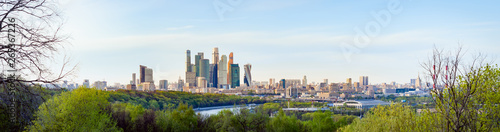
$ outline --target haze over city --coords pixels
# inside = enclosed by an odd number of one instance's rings
[[[212,47],[219,47],[219,55],[229,55],[230,51],[234,53],[234,61],[242,66],[248,63],[252,64],[252,78],[256,81],[266,81],[270,78],[301,79],[305,74],[310,82],[320,82],[324,79],[328,79],[332,82],[344,82],[346,78],[353,78],[356,82],[359,76],[369,76],[372,84],[387,82],[408,83],[422,71],[420,63],[430,55],[434,44],[437,48],[448,49],[455,49],[460,43],[471,55],[480,51],[492,58],[498,57],[500,46],[496,37],[500,32],[500,19],[496,2],[464,2],[458,3],[451,1],[400,1],[394,5],[390,5],[391,1],[365,1],[361,2],[341,1],[283,1],[256,1],[244,0],[229,6],[233,10],[219,13],[214,5],[218,0],[193,2],[183,1],[119,1],[76,0],[60,2],[65,22],[63,33],[69,33],[71,37],[67,42],[73,44],[65,49],[75,63],[79,63],[77,77],[67,79],[80,84],[85,78],[91,81],[104,80],[111,84],[117,82],[123,84],[129,83],[132,73],[139,73],[139,65],[145,65],[153,69],[155,81],[165,79],[174,81],[185,76],[185,51],[190,49],[193,57],[197,52],[205,52],[205,58],[211,58]],[[378,33],[369,38],[370,42],[363,46],[356,46],[353,41],[358,37],[356,28],[366,32],[365,27],[374,22],[381,25]],[[392,6],[401,11],[390,13],[386,24],[378,22],[376,14],[390,10]],[[359,51],[348,57],[342,49],[350,46]],[[377,28],[370,28],[374,32]]]

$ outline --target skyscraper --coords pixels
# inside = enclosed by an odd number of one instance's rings
[[[136,83],[136,73],[133,73],[132,76],[132,81],[133,83],[131,84],[135,85]]]
[[[227,64],[227,57],[226,55],[222,55],[220,61],[219,60],[218,73],[218,80],[219,86],[222,86],[219,88],[223,88],[225,84],[226,85],[228,84],[227,79],[228,81],[227,74],[228,74],[227,67],[228,67]]]
[[[212,60],[212,64],[218,64],[219,62],[219,54],[218,49],[216,46],[214,49],[213,47]]]
[[[154,83],[153,80],[153,72],[151,68],[147,68],[146,66],[140,65],[140,82],[138,83],[149,82]]]
[[[200,68],[201,70],[200,65],[202,64],[200,64],[202,59],[204,58],[203,52],[198,52],[198,55],[195,55],[195,67],[196,71],[193,72],[196,72],[196,77],[199,77],[200,75]]]
[[[346,80],[347,86],[350,90],[352,87],[352,79],[351,78],[347,78]]]
[[[240,84],[240,72],[239,65],[237,64],[231,64],[231,88],[236,88],[238,86],[239,88]]]
[[[252,81],[251,76],[251,64],[245,64],[244,67],[245,72],[244,75],[244,83],[248,86],[250,86]]]
[[[307,87],[307,80],[305,74],[302,81],[302,86],[305,87]]]
[[[147,67],[142,65],[140,65],[140,81],[138,83],[146,82],[145,81],[145,72]]]
[[[187,50],[186,53],[186,72],[192,72],[191,63],[191,54],[190,50]]]
[[[213,87],[218,87],[218,70],[219,56],[218,49],[216,46],[214,49],[213,47],[212,59],[212,63],[210,69],[211,67],[210,72],[210,76],[208,80],[209,80],[209,84],[212,84],[208,86]]]
[[[359,81],[360,85],[365,86],[369,85],[368,84],[368,76],[360,76],[360,80]]]
[[[167,90],[168,88],[168,81],[166,80],[160,80],[159,83],[159,89]]]
[[[200,77],[204,77],[206,78],[204,79],[209,78],[209,67],[210,69],[209,60],[207,59],[202,59],[200,62]]]
[[[415,87],[417,88],[421,88],[422,82],[421,84],[421,80],[418,73],[418,76],[415,82]]]
[[[195,69],[193,65],[192,63],[191,65],[191,54],[190,50],[187,50],[186,53],[186,70],[185,77],[186,83],[189,83],[189,86],[194,86],[196,83],[196,71],[193,71],[193,69]],[[199,56],[194,56],[197,57]]]
[[[232,74],[231,76],[232,71],[231,69],[233,62],[233,53],[232,51],[229,55],[229,59],[228,63],[227,67],[228,65],[227,72],[228,70],[227,80],[228,80],[227,82],[232,85]],[[233,88],[233,86],[230,87]]]

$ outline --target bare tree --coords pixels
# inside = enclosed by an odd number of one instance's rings
[[[484,62],[485,56],[480,54],[473,57],[469,64],[464,64],[463,59],[464,53],[461,46],[454,52],[446,53],[442,50],[434,48],[432,56],[428,60],[420,65],[425,69],[426,74],[431,80],[432,86],[431,93],[436,105],[437,117],[435,118],[436,122],[436,127],[442,131],[474,131],[479,130],[478,124],[484,124],[485,122],[481,120],[479,115],[482,111],[481,106],[477,101],[479,97],[478,88],[482,88],[481,84],[485,79],[480,77],[483,73],[482,67],[486,64]]]
[[[72,74],[76,66],[71,66],[67,59],[63,60],[62,68],[58,71],[54,72],[48,66],[48,62],[54,61],[54,56],[58,54],[58,50],[63,47],[63,42],[67,38],[59,33],[62,23],[62,18],[59,14],[56,7],[56,2],[44,0],[0,0],[0,57],[2,72],[0,75],[0,103],[3,107],[10,106],[9,110],[15,111],[14,126],[14,130],[22,130],[23,125],[30,121],[34,112],[39,104],[43,102],[44,98],[37,89],[33,89],[33,86],[39,86],[39,83],[55,84],[67,76]],[[10,71],[14,71],[15,74],[7,75],[6,70]]]

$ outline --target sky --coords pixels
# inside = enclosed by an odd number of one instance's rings
[[[497,65],[500,54],[500,46],[498,39],[500,35],[500,3],[496,1],[484,1],[480,2],[468,1],[382,0],[349,1],[331,0],[206,0],[191,1],[179,0],[173,1],[169,0],[62,0],[58,7],[64,20],[63,33],[70,36],[60,56],[65,55],[71,57],[72,64],[78,64],[76,75],[65,79],[71,82],[82,83],[85,78],[92,82],[105,79],[109,84],[117,83],[128,84],[133,73],[139,73],[139,65],[144,65],[154,69],[153,77],[156,82],[165,79],[172,82],[185,78],[185,53],[189,48],[194,63],[194,55],[198,52],[204,52],[204,58],[211,58],[213,47],[218,47],[220,56],[234,52],[234,63],[239,63],[241,69],[244,64],[252,64],[252,79],[258,81],[267,81],[271,78],[301,79],[306,75],[309,82],[319,82],[326,78],[331,82],[345,82],[346,78],[353,78],[353,82],[359,81],[359,76],[369,76],[369,83],[374,84],[386,82],[409,83],[411,78],[416,78],[424,69],[419,65],[429,57],[434,46],[441,49],[452,51],[462,45],[468,57],[478,53],[484,53]]]

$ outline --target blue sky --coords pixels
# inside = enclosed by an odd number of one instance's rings
[[[356,81],[362,76],[369,76],[370,83],[378,83],[395,81],[399,83],[407,83],[419,73],[423,71],[419,64],[429,56],[434,45],[438,47],[451,50],[457,48],[460,42],[469,55],[480,52],[486,54],[492,59],[499,57],[500,15],[499,2],[441,1],[433,1],[403,0],[399,1],[379,0],[352,1],[326,0],[276,0],[272,1],[256,0],[232,0],[240,3],[230,3],[226,0],[171,1],[161,0],[144,0],[140,1],[126,0],[70,0],[61,2],[59,7],[65,20],[64,33],[70,35],[69,45],[64,48],[64,52],[71,56],[74,63],[78,63],[78,73],[67,80],[80,83],[85,79],[92,81],[105,80],[110,84],[117,82],[128,83],[132,73],[138,73],[140,64],[153,68],[155,81],[165,79],[176,82],[180,75],[184,79],[185,63],[185,50],[190,49],[193,57],[197,52],[205,52],[205,58],[211,58],[212,47],[218,47],[221,55],[234,52],[234,62],[242,65],[251,63],[253,79],[259,81],[266,81],[270,78],[302,78],[305,74],[310,82],[317,82],[327,78],[331,82],[343,82],[349,77]],[[356,27],[363,31],[374,31],[368,42],[361,45],[354,43],[357,36]],[[395,13],[389,12],[390,18],[382,17],[386,23],[383,27],[374,13],[388,12],[392,4],[402,11]],[[233,9],[219,15],[213,3],[222,3],[227,6],[223,9]],[[345,46],[358,51],[346,57]],[[373,23],[378,24],[380,28],[374,28]],[[369,30],[364,29],[368,24]]]

